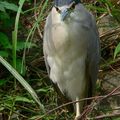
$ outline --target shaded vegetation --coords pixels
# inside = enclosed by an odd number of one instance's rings
[[[44,113],[44,109],[45,107],[46,112],[57,107],[60,104],[58,99],[57,101],[57,93],[55,92],[50,80],[49,79],[46,70],[43,57],[42,47],[43,31],[46,17],[51,9],[53,2],[52,0],[44,0],[40,1],[32,0],[19,0],[19,2],[15,0],[1,0],[0,3],[0,62],[2,63],[2,57],[8,62],[7,67],[3,64],[0,64],[0,120],[27,120],[31,119],[35,120],[41,117]],[[100,34],[101,41],[101,63],[100,70],[103,72],[108,71],[108,72],[114,69],[117,70],[120,65],[120,31],[120,4],[119,0],[96,0],[98,1],[92,0],[83,0],[84,3],[88,10],[89,10],[95,15]],[[69,112],[64,107],[59,109],[48,115],[46,115],[41,119],[46,120],[71,120],[74,118],[74,114]],[[94,107],[93,111],[86,115],[89,118],[101,115],[102,114],[112,113],[112,109],[110,106],[100,107],[102,105],[98,105],[98,107]],[[30,92],[30,87],[26,88],[26,84],[22,78],[17,78],[15,77],[17,73],[10,75],[14,70],[12,67],[10,73],[8,68],[9,64],[13,66],[18,72],[32,87],[35,91],[39,97],[40,102],[40,106],[34,101],[38,98]],[[109,93],[109,91],[106,93],[102,87],[102,81],[98,81],[96,87],[96,95],[103,95]],[[112,119],[118,120],[120,118],[117,116]],[[22,85],[16,80],[21,79]],[[44,106],[41,110],[41,102]],[[105,118],[105,120],[109,120],[113,117],[109,118]],[[27,89],[28,91],[24,90]]]

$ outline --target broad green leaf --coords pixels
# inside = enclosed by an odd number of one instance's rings
[[[9,55],[7,51],[0,51],[0,56],[4,57],[8,57],[8,55]]]
[[[13,11],[17,11],[18,10],[18,6],[12,3],[6,2],[8,1],[2,1],[4,2],[0,2],[0,4],[4,6],[5,9],[8,9]]]
[[[7,34],[2,33],[1,31],[0,34],[0,43],[3,47],[4,48],[11,48],[11,45],[7,36],[5,35]]]
[[[13,107],[13,102],[9,100],[4,102],[4,106],[11,108]]]
[[[2,79],[0,79],[0,86],[4,85],[7,81],[8,80]]]
[[[0,111],[2,111],[6,108],[0,106]]]
[[[21,6],[25,1],[26,0],[19,0],[19,6]]]
[[[33,43],[27,42],[27,43],[23,41],[18,41],[17,46],[17,51],[23,50],[25,47],[28,48],[36,47],[37,46]]]
[[[9,71],[22,85],[31,95],[33,98],[39,105],[43,113],[45,112],[44,107],[40,102],[38,97],[34,90],[33,89],[24,79],[11,65],[4,59],[0,56],[0,61]]]
[[[14,22],[14,18],[12,18],[8,19],[3,20],[2,24],[3,23],[2,25],[3,29],[4,30],[8,30],[8,28],[11,29],[13,28]],[[11,34],[11,33],[10,32],[10,34]]]
[[[5,12],[5,9],[3,5],[1,3],[0,5],[0,11]]]
[[[0,12],[0,21],[2,21],[0,25],[1,29],[6,31],[6,29],[7,31],[9,27],[9,29],[13,28],[14,19],[12,18],[10,18],[10,14],[5,12]]]
[[[34,103],[34,101],[22,96],[15,96],[15,101],[20,102],[33,103]]]
[[[120,51],[120,42],[116,47],[114,53],[114,60],[116,57],[118,53],[119,55]]]
[[[9,14],[5,12],[0,12],[0,21],[1,19],[4,23],[4,20],[8,19],[9,21],[10,17]]]

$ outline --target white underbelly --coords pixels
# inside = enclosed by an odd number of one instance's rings
[[[85,74],[85,64],[87,52],[86,53],[87,49],[86,34],[81,30],[83,29],[82,25],[77,22],[73,21],[73,23],[69,24],[63,23],[65,22],[57,22],[60,24],[54,23],[53,26],[47,28],[49,34],[46,34],[46,36],[50,34],[51,33],[55,33],[57,34],[52,34],[52,36],[48,36],[48,39],[46,39],[46,46],[47,60],[50,67],[50,77],[53,82],[57,84],[61,91],[66,92],[70,98],[74,99],[77,95],[78,97],[82,96],[82,92],[85,87],[86,83],[84,82],[86,81]],[[80,36],[84,36],[84,40],[82,37]]]
[[[48,57],[48,63],[50,66],[50,76],[51,80],[55,83],[57,83],[58,86],[63,93],[64,93],[64,92],[68,94],[68,95],[71,99],[75,99],[76,96],[82,96],[83,93],[82,93],[84,90],[86,85],[85,81],[86,83],[85,72],[85,60],[86,56],[84,55],[79,57],[78,57],[74,59],[68,60],[68,61],[67,63],[67,58],[64,58],[64,59],[54,56]]]

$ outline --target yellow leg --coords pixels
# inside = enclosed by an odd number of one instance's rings
[[[80,117],[80,102],[77,102],[76,105],[76,113],[75,120],[78,120],[78,117]],[[80,99],[77,97],[76,100],[77,101]]]

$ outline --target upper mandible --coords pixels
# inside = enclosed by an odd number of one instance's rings
[[[72,4],[70,3],[74,2],[77,4],[80,3],[80,0],[54,0],[55,7],[56,6],[62,7],[61,6]]]

